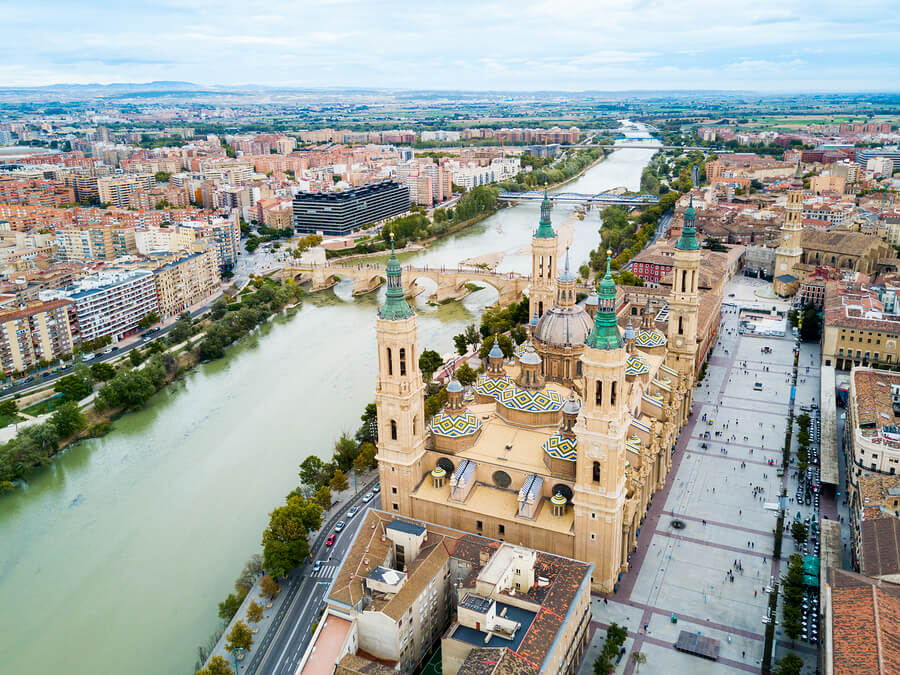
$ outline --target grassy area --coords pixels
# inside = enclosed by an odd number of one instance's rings
[[[63,396],[61,395],[57,395],[51,398],[31,405],[21,411],[26,414],[32,416],[36,416],[53,412],[64,403]]]

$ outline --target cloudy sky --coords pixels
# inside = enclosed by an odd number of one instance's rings
[[[700,0],[517,0],[513,1],[371,0],[39,0],[35,2],[0,0],[0,86],[181,80],[210,85],[364,86],[437,89],[582,90],[665,89],[753,89],[771,91],[897,90],[900,79],[900,0],[811,1],[763,0],[736,3]]]

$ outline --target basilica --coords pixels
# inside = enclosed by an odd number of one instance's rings
[[[532,240],[532,280],[528,298],[532,316],[529,340],[517,348],[514,359],[505,359],[496,342],[476,383],[467,391],[455,379],[448,382],[446,407],[429,420],[424,417],[425,386],[418,364],[420,350],[415,314],[404,297],[400,266],[393,253],[388,263],[386,298],[377,318],[378,364],[376,403],[378,414],[378,459],[383,510],[588,562],[593,565],[592,589],[610,593],[628,567],[641,525],[654,493],[664,487],[678,434],[689,415],[697,361],[700,245],[695,231],[693,206],[685,212],[685,225],[675,249],[673,282],[663,329],[656,313],[630,299],[613,281],[608,254],[606,272],[595,291],[579,303],[575,275],[570,272],[567,251],[561,255],[550,217],[551,205],[545,194],[539,223]]]

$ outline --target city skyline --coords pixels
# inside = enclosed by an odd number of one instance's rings
[[[887,1],[847,6],[816,5],[814,13],[765,1],[746,11],[715,9],[707,2],[657,3],[523,2],[514,8],[498,3],[458,3],[442,7],[404,2],[365,3],[354,0],[333,0],[315,3],[264,2],[254,6],[255,14],[248,17],[245,4],[199,1],[180,6],[168,1],[145,6],[114,7],[89,1],[77,7],[52,1],[33,7],[3,3],[5,44],[0,81],[11,87],[123,82],[188,81],[210,86],[362,87],[443,90],[565,91],[628,90],[885,91],[899,78],[897,38],[900,24]]]

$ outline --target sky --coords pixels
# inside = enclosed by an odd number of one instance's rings
[[[761,91],[897,91],[900,83],[900,0],[811,1],[755,0],[740,2],[693,0],[550,0],[482,1],[404,0],[40,0],[34,2],[0,0],[0,87],[175,80],[211,85],[265,85],[307,87],[358,87],[527,91],[534,90],[749,89]]]

